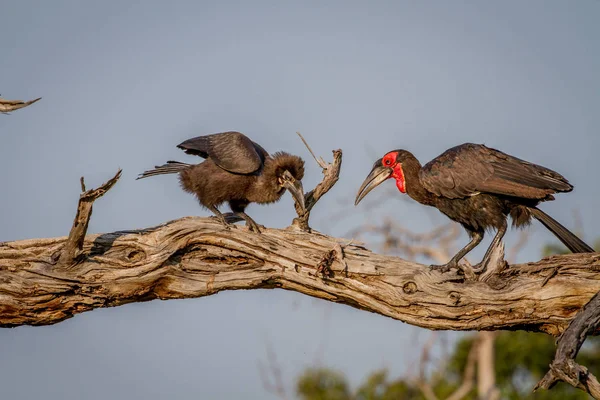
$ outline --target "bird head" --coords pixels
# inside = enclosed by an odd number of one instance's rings
[[[387,153],[375,162],[369,174],[363,182],[357,194],[355,201],[355,205],[358,205],[361,200],[372,190],[386,180],[390,178],[394,178],[398,189],[401,193],[406,193],[406,188],[404,174],[402,167],[402,162],[410,157],[410,153],[404,150],[395,150]]]
[[[305,198],[302,183],[302,179],[304,175],[304,162],[300,157],[282,152],[273,154],[273,161],[275,168],[275,175],[279,186],[284,189],[288,190],[293,197],[303,210],[305,210]]]

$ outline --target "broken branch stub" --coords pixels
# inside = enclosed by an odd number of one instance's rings
[[[92,214],[92,210],[94,201],[101,197],[110,189],[111,189],[121,176],[122,171],[120,168],[117,173],[109,180],[96,189],[85,190],[85,184],[83,176],[80,181],[82,190],[79,200],[76,215],[70,232],[66,242],[60,253],[57,261],[59,266],[63,268],[69,268],[77,263],[78,259],[81,254],[90,219]]]
[[[6,114],[11,112],[28,106],[40,100],[41,97],[30,101],[12,100],[5,99],[0,97],[0,113]]]
[[[335,184],[338,181],[342,162],[342,149],[332,150],[333,156],[333,163],[327,163],[321,158],[317,158],[314,153],[300,133],[297,133],[317,163],[322,168],[324,177],[321,182],[312,190],[305,194],[305,211],[295,202],[295,209],[298,216],[292,222],[291,227],[295,229],[308,232],[312,231],[308,222],[311,210],[323,195],[325,195]]]
[[[535,386],[534,391],[540,388],[546,389],[550,389],[559,381],[563,381],[586,392],[596,399],[600,399],[600,384],[595,376],[584,367],[574,361],[587,336],[597,333],[600,326],[600,292],[593,296],[589,302],[583,307],[571,321],[566,329],[561,335],[558,340],[556,353],[554,359],[550,365],[549,370],[541,380]]]

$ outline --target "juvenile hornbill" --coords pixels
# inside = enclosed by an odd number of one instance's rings
[[[461,224],[472,239],[445,265],[433,266],[447,272],[451,267],[458,268],[458,262],[482,241],[486,229],[498,230],[481,263],[476,266],[476,270],[485,267],[495,246],[499,244],[507,229],[507,216],[511,215],[513,226],[522,227],[529,224],[532,217],[538,220],[548,229],[568,248],[574,253],[595,252],[592,248],[555,220],[536,207],[542,201],[554,200],[553,193],[572,191],[573,187],[563,176],[549,169],[514,157],[497,150],[478,144],[466,143],[449,149],[422,167],[414,155],[405,150],[393,150],[375,162],[371,171],[361,186],[355,200],[355,206],[372,190],[388,178],[394,178],[399,191],[407,194],[413,199],[422,204],[435,207],[452,220]]]
[[[207,160],[195,165],[173,161],[144,172],[136,178],[140,179],[156,175],[178,173],[181,185],[185,191],[195,194],[201,205],[212,211],[223,224],[229,226],[225,216],[216,207],[227,201],[233,213],[243,219],[251,230],[260,233],[260,229],[254,220],[246,214],[245,210],[249,203],[269,204],[278,201],[287,189],[302,208],[304,208],[304,194],[301,180],[304,174],[304,162],[300,157],[283,152],[277,152],[271,155],[260,146],[241,133],[232,131],[201,136],[186,140],[177,146],[187,154],[199,156]]]

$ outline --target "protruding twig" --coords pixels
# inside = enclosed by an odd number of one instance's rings
[[[311,210],[321,197],[333,187],[339,178],[339,176],[342,160],[342,150],[340,149],[333,151],[333,163],[326,163],[321,157],[320,161],[314,154],[301,134],[297,132],[300,137],[316,161],[323,169],[324,178],[313,190],[305,194],[305,207],[304,211],[296,202],[295,207],[298,217],[293,220],[291,227],[305,231],[310,233],[310,228],[308,222]]]
[[[68,238],[62,250],[58,259],[58,264],[64,268],[69,268],[76,263],[82,251],[84,241],[92,212],[93,202],[105,194],[117,182],[123,170],[119,169],[115,176],[96,189],[85,190],[85,184],[83,176],[80,180],[82,191],[79,201],[76,216]]]
[[[41,97],[30,101],[12,100],[5,99],[0,97],[0,113],[7,114],[12,111],[18,110],[18,109],[26,107],[40,100]]]
[[[600,384],[595,376],[588,371],[587,368],[576,363],[575,359],[587,336],[596,332],[600,326],[600,291],[584,306],[570,323],[558,340],[556,354],[554,359],[550,365],[550,369],[542,379],[535,386],[534,391],[540,388],[550,389],[559,381],[563,381],[590,394],[594,399],[600,399]]]
[[[304,138],[300,133],[301,132],[296,132],[297,134],[301,139],[314,159],[321,168],[325,169],[327,168],[327,164],[322,157],[317,158],[311,148],[308,144]]]
[[[504,242],[500,242],[498,245],[493,248],[488,262],[484,268],[485,268],[479,277],[480,281],[486,282],[495,277],[499,276],[500,273],[506,269],[507,263],[504,258],[505,254],[505,249]]]

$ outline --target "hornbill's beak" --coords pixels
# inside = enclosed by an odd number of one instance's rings
[[[302,210],[306,212],[305,203],[305,199],[302,182],[299,180],[294,179],[288,171],[285,170],[284,177],[288,179],[284,179],[282,186],[289,191]]]
[[[382,166],[381,160],[375,161],[375,163],[371,171],[362,184],[357,194],[355,201],[355,206],[371,191],[380,184],[390,177],[393,172],[392,168]]]

